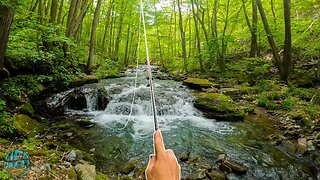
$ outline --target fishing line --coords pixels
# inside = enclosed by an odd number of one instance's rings
[[[141,29],[140,31],[141,23],[141,13],[140,13],[138,29],[138,45],[137,49],[138,53],[137,51],[136,65],[136,69],[134,85],[133,93],[132,97],[132,101],[130,109],[130,114],[129,112],[128,118],[124,126],[119,130],[122,130],[126,128],[131,119],[132,114],[133,110],[133,108],[135,100],[136,90],[137,86],[138,72],[139,65],[140,53],[141,34]]]

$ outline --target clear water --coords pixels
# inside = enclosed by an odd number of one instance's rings
[[[201,165],[208,164],[214,165],[219,154],[226,154],[229,159],[240,163],[246,166],[249,170],[247,174],[243,176],[239,176],[231,174],[227,177],[230,179],[313,179],[309,176],[307,166],[301,162],[291,158],[277,149],[266,140],[267,136],[274,131],[275,122],[269,119],[260,117],[249,117],[243,122],[236,123],[218,122],[212,119],[207,119],[202,116],[202,113],[193,107],[193,99],[192,92],[179,82],[163,80],[155,80],[155,92],[159,124],[161,130],[164,137],[166,148],[172,148],[178,158],[184,152],[190,152],[192,157],[200,157],[200,162],[199,166],[194,166],[181,162],[182,170],[182,176],[186,177],[201,167]],[[95,148],[95,156],[97,163],[97,168],[103,171],[112,172],[113,167],[118,164],[123,164],[131,160],[137,160],[139,164],[146,165],[150,154],[153,153],[152,137],[153,129],[153,123],[148,83],[145,72],[141,70],[138,77],[137,89],[134,88],[134,73],[127,72],[127,77],[115,79],[103,80],[96,84],[86,85],[84,89],[88,92],[87,101],[87,110],[81,111],[68,111],[68,115],[83,114],[89,117],[95,121],[97,125],[93,128],[79,132],[80,136],[76,139],[74,143],[87,150]],[[112,99],[107,108],[103,111],[95,111],[94,109],[96,102],[96,90],[103,88],[108,92]],[[56,95],[50,99],[50,103],[54,104],[60,101],[70,91]],[[130,109],[134,90],[136,91],[136,95],[131,118],[126,128],[123,128],[129,117]]]

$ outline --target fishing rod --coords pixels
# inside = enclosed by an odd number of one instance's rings
[[[140,0],[140,9],[142,18],[142,22],[144,31],[144,36],[146,52],[146,56],[148,69],[149,82],[150,88],[150,93],[152,105],[153,117],[154,125],[154,129],[155,131],[159,129],[159,128],[156,111],[156,105],[155,100],[154,89],[152,77],[152,73],[149,56],[148,45],[146,31],[145,21],[144,14],[143,4],[142,0]]]

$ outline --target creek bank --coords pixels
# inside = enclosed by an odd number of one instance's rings
[[[269,82],[274,89],[278,91],[278,95],[270,93],[266,94],[274,99],[265,98],[264,95],[259,95],[256,87],[249,87],[246,85],[231,84],[225,83],[218,84],[214,83],[215,79],[205,78],[204,79],[193,77],[185,79],[184,84],[195,90],[194,94],[196,97],[194,106],[204,113],[207,118],[217,119],[215,120],[234,121],[243,120],[243,117],[251,114],[255,116],[261,114],[263,114],[279,122],[276,126],[277,131],[274,131],[268,138],[268,140],[281,150],[293,157],[307,163],[312,171],[314,177],[320,177],[320,154],[320,125],[319,112],[314,112],[312,116],[306,112],[305,102],[299,101],[295,97],[282,100],[282,93],[287,97],[286,92],[291,93],[288,87],[280,85],[272,85],[271,81]],[[296,101],[300,104],[295,109],[292,101]],[[312,102],[317,94],[314,94],[308,101]],[[303,96],[302,94],[298,94],[296,95]]]

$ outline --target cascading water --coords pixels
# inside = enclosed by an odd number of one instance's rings
[[[164,137],[166,148],[173,149],[178,158],[183,152],[189,152],[192,157],[200,157],[200,164],[210,164],[214,165],[218,155],[224,153],[231,159],[244,165],[249,169],[247,174],[243,176],[239,176],[231,174],[227,177],[230,179],[309,179],[308,173],[304,172],[304,167],[299,161],[292,159],[277,149],[266,141],[268,126],[247,121],[239,123],[217,122],[211,119],[207,119],[202,116],[202,113],[193,107],[193,97],[188,89],[179,82],[164,80],[155,80],[154,84],[159,125]],[[74,141],[74,143],[87,150],[95,148],[95,157],[98,169],[111,172],[114,166],[128,162],[130,160],[135,160],[142,164],[146,165],[150,154],[153,153],[152,135],[153,131],[153,123],[149,90],[148,85],[148,81],[142,67],[139,71],[139,76],[137,84],[135,101],[133,105],[133,110],[127,126],[123,129],[124,125],[128,121],[134,88],[134,72],[127,71],[127,77],[113,79],[103,80],[98,83],[84,86],[87,102],[87,106],[86,110],[80,111],[75,111],[71,110],[66,113],[70,116],[77,114],[81,114],[93,118],[91,119],[98,125],[81,133]],[[107,107],[104,111],[97,111],[97,89],[102,89],[110,95],[111,99]],[[198,170],[198,167],[181,162],[182,172],[182,176],[185,177]],[[70,91],[64,93],[58,94],[49,99],[49,103],[55,104],[66,96]]]

